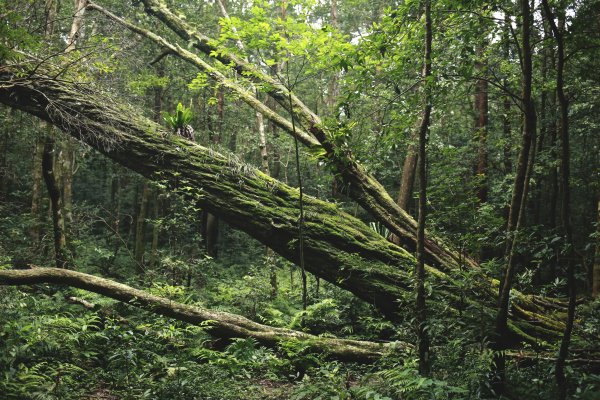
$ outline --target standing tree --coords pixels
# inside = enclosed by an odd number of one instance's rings
[[[569,350],[575,315],[577,286],[576,288],[574,248],[570,209],[571,205],[570,174],[569,102],[564,89],[565,51],[565,27],[566,11],[564,5],[559,4],[556,14],[551,8],[547,0],[541,0],[557,46],[556,89],[559,107],[559,126],[561,145],[560,167],[561,171],[561,222],[565,243],[565,260],[567,267],[569,301],[566,326],[564,331],[555,365],[555,376],[558,389],[558,399],[563,400],[567,398],[567,380],[565,374],[565,365]],[[555,19],[555,13],[558,20],[558,25]]]
[[[426,145],[432,107],[432,35],[431,4],[430,0],[424,0],[425,26],[425,48],[423,74],[425,96],[424,97],[425,104],[419,131],[419,203],[417,245],[416,288],[415,320],[417,324],[419,363],[419,372],[423,375],[428,375],[430,371],[429,336],[427,332],[425,278],[425,256],[424,251],[427,202],[427,194]]]
[[[508,317],[510,305],[511,292],[517,265],[517,248],[519,244],[519,231],[523,225],[530,178],[534,160],[534,144],[536,132],[536,120],[535,103],[532,96],[533,84],[533,50],[531,41],[533,22],[533,15],[531,11],[529,0],[520,0],[521,19],[522,23],[521,32],[521,54],[522,84],[521,105],[523,112],[523,121],[521,146],[518,158],[506,230],[507,234],[507,242],[505,254],[505,267],[502,272],[493,342],[493,346],[497,351],[495,358],[495,374],[493,386],[497,394],[503,394],[505,390],[505,366],[506,360],[503,352],[508,346],[507,340],[511,337],[508,333]]]

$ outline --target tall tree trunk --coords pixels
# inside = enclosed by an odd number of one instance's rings
[[[67,38],[67,47],[65,48],[65,52],[69,52],[75,50],[77,43],[81,37],[83,32],[83,22],[88,0],[74,0],[74,11],[72,23],[71,27],[70,32]]]
[[[44,138],[39,134],[34,143],[32,166],[31,214],[32,224],[29,233],[30,239],[34,248],[39,247],[41,238],[42,216],[42,194],[43,178],[42,161],[44,150]]]
[[[7,159],[7,155],[10,144],[10,135],[12,123],[12,109],[9,108],[5,110],[4,123],[1,129],[0,144],[0,203],[7,201],[9,190],[8,192],[9,182],[9,171]]]
[[[268,176],[270,175],[269,165],[269,161],[265,131],[264,119],[262,113],[258,112],[255,113],[256,119],[256,124],[259,140],[259,145],[261,160],[261,171]],[[278,291],[276,261],[274,251],[267,246],[265,246],[265,262],[268,268],[269,274],[269,281],[271,286],[270,297],[272,299],[276,298]]]
[[[412,198],[414,184],[418,159],[417,147],[412,142],[412,137],[411,142],[408,147],[406,156],[403,163],[403,165],[399,193],[397,201],[398,206],[408,212],[409,203]],[[399,239],[391,239],[397,244],[399,244]],[[395,234],[393,237],[398,238]],[[422,120],[420,124],[422,126]]]
[[[60,163],[61,173],[61,182],[62,191],[65,225],[66,229],[70,232],[73,225],[73,215],[72,211],[73,205],[73,190],[72,188],[73,182],[75,155],[75,143],[71,140],[62,140],[60,144],[61,150],[58,154],[58,159]]]
[[[488,194],[488,180],[487,176],[488,162],[487,142],[488,124],[488,83],[486,79],[479,79],[476,81],[475,94],[475,104],[476,116],[475,127],[478,138],[478,157],[476,171],[477,187],[476,194],[480,204],[487,202]],[[487,62],[484,58],[485,56],[485,39],[482,39],[484,42],[477,47],[477,54],[478,60],[476,64],[476,71],[479,76],[485,76],[487,72]]]
[[[475,194],[478,200],[477,207],[487,202],[489,189],[488,166],[488,151],[487,147],[488,137],[489,103],[489,97],[488,93],[489,87],[487,79],[488,73],[488,64],[486,50],[488,44],[487,35],[484,18],[480,17],[478,22],[481,26],[479,33],[481,37],[476,49],[476,54],[477,60],[475,64],[475,72],[478,77],[475,84],[474,104],[475,118],[475,132],[477,136],[477,158],[475,170]],[[493,248],[486,243],[482,243],[479,253],[479,260],[484,261],[493,257]]]
[[[202,217],[205,224],[203,228],[205,249],[208,256],[215,258],[218,256],[219,218],[204,209],[205,216]],[[223,135],[224,123],[224,114],[225,100],[223,87],[219,86],[217,89],[217,118],[216,129],[210,137],[211,142],[216,145],[220,144]]]
[[[66,247],[66,240],[62,204],[62,200],[57,174],[58,169],[55,160],[55,142],[49,125],[48,134],[46,138],[43,151],[42,164],[43,175],[47,188],[51,204],[53,227],[54,241],[55,261],[57,268],[67,268],[69,265],[69,260],[68,251]]]
[[[112,228],[114,236],[113,247],[113,255],[110,262],[106,268],[114,267],[122,243],[122,239],[120,235],[121,199],[121,181],[120,168],[113,167],[113,175],[111,181],[111,189],[112,219]]]
[[[540,116],[541,125],[540,130],[540,139],[538,145],[538,153],[542,152],[544,145],[548,150],[549,158],[552,162],[549,167],[547,175],[540,177],[540,182],[534,203],[534,224],[543,224],[552,231],[557,225],[557,209],[559,197],[559,184],[558,165],[553,161],[559,159],[557,152],[558,143],[557,138],[559,127],[559,118],[556,113],[557,105],[557,97],[556,88],[543,88],[542,93]],[[556,48],[551,42],[552,32],[542,6],[544,30],[544,37],[551,43],[544,45],[542,69],[542,81],[547,82],[549,72],[556,70]],[[559,244],[555,242],[552,246],[552,253],[542,271],[542,284],[554,281],[558,276],[556,269],[558,264],[556,256]]]
[[[548,122],[550,119],[548,96],[549,98],[549,90],[543,86],[540,94],[539,129],[539,138],[537,142],[537,154],[541,154],[544,149],[545,142],[548,131]],[[534,225],[540,225],[543,207],[542,203],[543,197],[544,182],[547,176],[541,175],[535,179],[539,181],[532,196],[530,211],[533,216],[532,221]],[[549,47],[553,46],[543,45],[541,57],[542,57],[541,68],[542,82],[546,82],[548,78],[548,74],[550,54]],[[548,25],[545,21],[543,24],[543,42],[545,43],[551,36]]]
[[[152,217],[153,221],[152,226],[152,231],[151,250],[149,264],[150,270],[155,270],[158,264],[158,248],[160,232],[160,224],[159,220],[160,214],[160,189],[158,188],[152,191]],[[153,89],[154,94],[153,105],[153,120],[159,125],[161,121],[161,114],[163,106],[163,97],[164,91],[162,87],[158,86]],[[156,66],[157,77],[163,77],[165,72],[164,63],[161,63]]]
[[[339,94],[339,72],[334,72],[329,81],[328,85],[326,101],[327,113],[332,114],[332,116],[337,118],[338,116],[337,110],[335,109],[337,101]],[[337,4],[337,0],[331,0],[330,9],[330,18],[329,22],[332,28],[338,29],[338,19]]]
[[[427,192],[426,149],[427,136],[432,105],[432,89],[429,80],[431,73],[432,33],[431,10],[431,0],[425,0],[425,52],[423,74],[423,79],[425,83],[425,107],[419,132],[419,209],[417,239],[416,295],[415,310],[415,319],[417,327],[419,362],[419,374],[428,375],[430,371],[429,350],[429,337],[427,327],[425,280],[425,259],[424,250],[427,203],[426,196]]]
[[[150,259],[149,266],[151,270],[155,270],[158,265],[158,247],[160,235],[160,220],[159,222],[160,214],[160,189],[157,188],[153,191],[152,200],[153,207],[152,216],[153,219],[152,230],[151,254]]]
[[[206,216],[206,227],[205,246],[207,255],[215,259],[218,255],[218,246],[219,224],[219,220],[217,216],[207,211]]]
[[[57,268],[68,268],[70,259],[68,254],[67,245],[62,194],[60,185],[62,176],[60,167],[59,156],[60,152],[57,153],[53,129],[51,125],[45,123],[41,125],[46,132],[41,161],[42,173],[48,192],[50,200],[50,209],[52,218],[55,260]],[[56,1],[49,1],[46,5],[47,21],[52,21],[52,23],[47,24],[45,34],[46,39],[50,39],[54,33],[54,21],[56,18],[58,5]]]
[[[565,365],[568,354],[575,317],[576,305],[576,284],[574,258],[574,248],[570,209],[570,169],[569,106],[569,101],[564,91],[564,74],[565,60],[564,39],[566,14],[561,4],[557,10],[558,24],[557,26],[554,15],[547,0],[541,0],[557,46],[556,89],[560,113],[559,127],[561,142],[561,155],[560,159],[561,177],[561,223],[567,250],[564,255],[567,266],[567,272],[569,299],[567,321],[555,365],[555,376],[558,392],[558,399],[563,400],[567,399],[567,389],[568,383],[565,374]]]
[[[277,125],[273,121],[269,121],[269,125],[271,130],[272,142],[271,152],[272,154],[272,163],[271,176],[275,179],[279,179],[281,172],[281,156],[279,146],[279,140],[280,134]],[[277,107],[277,103],[269,98],[267,104],[272,110],[276,111]]]
[[[70,140],[64,140],[61,145],[62,149],[59,154],[61,170],[61,191],[64,210],[65,226],[69,233],[73,225],[73,189],[72,191],[75,157],[75,143]],[[83,22],[88,0],[74,0],[74,13],[70,31],[67,40],[67,46],[64,53],[74,51],[83,36]]]
[[[506,265],[502,272],[494,334],[492,344],[497,352],[495,356],[495,376],[493,380],[493,387],[497,394],[501,395],[505,393],[505,356],[502,351],[508,347],[508,315],[510,303],[510,296],[517,264],[516,249],[519,243],[519,238],[518,234],[524,219],[524,210],[527,198],[529,183],[530,173],[533,166],[535,146],[532,146],[536,132],[536,118],[535,107],[532,95],[533,73],[531,38],[531,32],[533,21],[529,0],[520,0],[522,19],[521,46],[522,74],[522,94],[523,122],[521,147],[517,163],[516,172],[507,225],[507,243],[505,255]]]
[[[272,143],[272,163],[271,176],[275,179],[279,179],[281,172],[281,165],[282,167],[279,143],[280,133],[277,124],[271,119],[269,119],[269,125],[271,129]],[[275,63],[271,68],[272,74],[275,76],[280,76],[283,70],[284,62],[280,61]],[[280,3],[280,16],[282,20],[286,20],[287,6],[287,0],[282,0]],[[267,107],[275,112],[277,111],[277,102],[272,97],[268,97],[265,103]]]
[[[399,190],[396,204],[400,208],[408,213],[413,194],[414,185],[417,173],[417,169],[419,162],[419,154],[418,143],[420,131],[423,124],[423,115],[421,115],[421,119],[416,122],[414,127],[411,131],[408,141],[407,149],[401,173]],[[389,238],[390,241],[398,245],[402,244],[399,236],[392,233]]]
[[[548,104],[548,110],[552,111],[548,114],[548,122],[546,126],[546,134],[548,137],[549,157],[552,161],[560,159],[557,152],[558,146],[559,117],[556,114],[557,105],[558,101],[556,88],[549,91],[547,100]],[[557,226],[557,212],[559,196],[559,177],[558,172],[559,166],[553,165],[550,170],[549,181],[548,217],[547,222],[551,230]],[[548,69],[557,71],[557,56],[555,46],[552,45],[548,47],[548,56],[550,64]],[[556,259],[551,261],[553,270],[556,265]],[[547,36],[552,36],[550,31]]]
[[[261,169],[266,175],[270,175],[269,170],[269,159],[265,132],[265,128],[264,119],[262,113],[256,111],[255,116],[256,127],[258,134],[259,141],[259,145],[261,164]]]
[[[559,175],[557,166],[552,166],[549,177],[551,186],[550,188],[549,209],[549,227],[554,229],[557,225],[557,213],[559,194],[560,187],[559,186]],[[558,159],[557,149],[558,145],[558,128],[556,123],[550,125],[550,159],[554,160]],[[556,102],[556,93],[554,90],[550,107],[555,108]],[[557,260],[553,260],[554,265]]]
[[[592,297],[597,298],[600,294],[600,192],[599,190],[597,205],[597,232],[595,253],[593,269],[592,274]]]
[[[139,276],[143,276],[145,272],[145,241],[146,243],[145,232],[148,201],[150,193],[148,181],[144,179],[139,202],[139,207],[136,220],[136,222],[134,252],[136,267]]]
[[[502,117],[502,123],[504,144],[503,149],[503,160],[504,174],[511,174],[513,166],[512,164],[511,149],[512,145],[511,122],[510,118],[511,112],[511,99],[508,94],[504,93],[502,97],[502,106],[503,110]],[[502,34],[503,47],[502,50],[505,61],[510,59],[510,32],[511,22],[509,14],[505,12]],[[508,79],[504,78],[502,83],[504,88],[508,88]],[[506,215],[505,219],[508,221],[509,210],[507,208],[505,213]]]
[[[511,109],[511,101],[508,95],[503,96],[503,115],[502,119],[503,133],[503,137],[505,144],[503,147],[503,161],[504,173],[508,175],[508,174],[512,173],[513,166],[511,154],[512,133],[510,117]],[[506,222],[508,219],[508,209],[507,207],[506,216]]]

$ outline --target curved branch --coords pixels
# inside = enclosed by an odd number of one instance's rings
[[[260,324],[238,315],[225,312],[210,310],[197,306],[180,303],[107,279],[79,272],[55,268],[34,268],[29,270],[0,270],[0,285],[27,285],[49,283],[69,286],[93,292],[126,303],[153,313],[196,325],[207,326],[208,332],[215,336],[224,338],[245,337],[253,338],[268,346],[275,347],[281,342],[293,340],[306,342],[312,351],[323,353],[333,358],[348,361],[367,362],[378,358],[395,348],[407,348],[411,346],[403,343],[387,344],[325,337],[321,337],[289,329],[272,327]]]

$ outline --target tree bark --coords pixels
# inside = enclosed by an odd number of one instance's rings
[[[548,131],[548,123],[551,114],[549,108],[549,95],[550,91],[546,87],[542,87],[540,95],[539,122],[539,137],[537,143],[537,154],[542,154]],[[532,215],[532,225],[540,225],[543,207],[542,203],[543,195],[544,182],[547,177],[545,174],[536,174],[536,179],[538,183],[533,193],[529,208]],[[543,39],[544,44],[541,50],[541,76],[542,82],[547,82],[549,69],[550,49],[551,45],[546,44],[547,40],[551,38],[551,34],[547,22],[543,21]],[[539,266],[538,274],[542,272],[543,265]],[[547,19],[545,12],[542,12],[543,20]]]
[[[1,130],[0,143],[0,203],[7,201],[8,197],[9,179],[9,170],[7,160],[7,155],[10,144],[10,136],[12,121],[11,123],[12,113],[12,109],[9,108],[5,110],[4,123]]]
[[[61,167],[61,191],[64,211],[65,227],[70,234],[73,223],[73,192],[72,188],[75,163],[75,144],[70,140],[65,140],[62,144],[62,149],[59,155],[59,159]],[[67,41],[67,46],[64,53],[67,53],[75,50],[79,42],[83,36],[83,27],[84,17],[87,5],[87,0],[74,0],[74,13],[70,31]]]
[[[246,232],[290,261],[298,263],[297,238],[297,216],[298,191],[265,175],[261,172],[189,141],[166,133],[159,126],[102,94],[91,92],[88,86],[61,82],[39,75],[17,78],[4,67],[0,77],[0,88],[0,101],[51,122],[72,136],[87,143],[114,160],[150,179],[168,183],[174,189],[178,189],[211,213],[217,214],[232,226]],[[403,310],[397,301],[405,290],[412,286],[409,272],[415,264],[415,258],[405,250],[389,242],[362,222],[329,203],[305,195],[305,258],[307,271],[351,292],[376,307],[390,320],[396,320]],[[538,343],[538,337],[554,340],[565,325],[560,316],[550,312],[533,297],[512,291],[513,311],[508,325],[512,338]],[[462,290],[455,280],[461,272],[450,263],[439,268],[426,267],[434,284],[441,285],[440,292],[446,293],[449,303],[461,304]],[[481,274],[465,301],[493,314],[493,298],[498,290],[497,283]],[[543,303],[553,303],[560,309],[560,303],[548,300]]]
[[[558,399],[563,400],[567,398],[568,381],[565,372],[565,366],[570,344],[575,317],[577,288],[575,275],[573,234],[572,230],[570,208],[570,148],[569,125],[569,101],[564,90],[565,51],[564,46],[565,22],[566,17],[564,9],[559,8],[557,13],[558,25],[554,19],[554,14],[547,0],[542,0],[542,4],[557,45],[556,89],[560,112],[559,127],[561,142],[561,155],[560,159],[561,175],[561,221],[566,247],[565,262],[567,266],[567,273],[569,300],[567,320],[555,365],[555,376],[558,392]]]
[[[37,137],[35,141],[33,152],[32,167],[31,215],[31,226],[29,234],[33,249],[39,247],[41,238],[42,216],[42,190],[43,180],[42,161],[44,149],[44,142],[42,137]]]
[[[160,232],[160,221],[159,223],[161,194],[159,188],[155,188],[152,192],[152,217],[153,221],[152,226],[152,231],[151,250],[149,264],[149,269],[154,270],[158,264],[158,248]],[[163,95],[164,91],[162,86],[157,86],[153,88],[153,121],[160,125],[161,120],[161,115],[163,107]],[[156,64],[156,72],[158,77],[164,77],[165,68],[164,67],[164,63]]]
[[[205,249],[207,255],[213,258],[218,256],[219,219],[217,216],[204,209],[202,219],[204,225],[202,230]],[[217,120],[216,129],[210,136],[210,141],[215,145],[219,145],[222,139],[224,126],[224,114],[225,100],[223,88],[219,86],[217,89]]]
[[[70,32],[67,39],[67,46],[64,52],[69,52],[75,50],[78,41],[82,35],[83,23],[84,16],[86,9],[88,1],[86,0],[74,0],[74,10],[73,19],[71,27]]]
[[[145,229],[146,225],[147,207],[150,193],[148,181],[144,179],[140,196],[138,213],[137,213],[135,234],[134,253],[137,271],[140,278],[145,272],[145,253],[146,231]]]
[[[334,109],[336,108],[337,99],[339,95],[339,72],[334,72],[329,81],[328,85],[326,101],[327,113],[332,115],[332,117],[337,118],[338,116],[338,110]],[[338,19],[337,4],[337,0],[331,0],[330,9],[330,18],[329,23],[334,29],[338,29]],[[285,15],[281,15],[284,19]]]
[[[486,79],[477,79],[475,86],[475,104],[476,116],[475,127],[478,138],[478,157],[476,171],[477,187],[476,194],[480,204],[487,202],[488,192],[487,174],[488,164],[487,142],[488,124],[488,83]],[[487,62],[483,59],[485,56],[485,43],[477,46],[477,52],[478,60],[476,64],[476,70],[478,75],[483,76],[487,73]]]
[[[425,281],[426,280],[424,247],[427,206],[427,197],[426,145],[432,107],[432,89],[430,80],[432,69],[432,35],[431,0],[425,0],[425,51],[423,73],[425,96],[425,104],[419,134],[419,208],[417,238],[417,251],[416,282],[415,319],[417,326],[419,365],[419,374],[426,376],[430,374],[429,348],[429,337],[427,327],[427,315]]]
[[[395,348],[408,350],[411,346],[403,343],[386,344],[361,341],[322,337],[288,329],[271,327],[254,322],[242,316],[220,311],[213,311],[196,306],[176,302],[170,299],[159,297],[117,282],[83,273],[53,268],[35,268],[28,270],[0,270],[0,285],[27,285],[47,283],[66,285],[97,293],[140,308],[150,312],[196,325],[206,326],[211,334],[222,338],[251,337],[268,346],[277,347],[281,341],[301,341],[307,344],[312,351],[319,352],[344,361],[371,362],[390,352]]]
[[[597,298],[600,294],[600,195],[599,193],[597,204],[597,232],[595,253],[593,269],[592,276],[592,297]]]
[[[417,150],[415,145],[411,143],[408,147],[406,156],[403,163],[399,193],[397,201],[398,206],[407,212],[408,212],[409,203],[412,198],[414,184],[416,173],[418,158]],[[398,240],[396,244],[401,244]],[[398,237],[395,234],[394,237]]]
[[[34,147],[32,167],[32,194],[31,211],[32,225],[30,231],[30,237],[34,248],[39,247],[41,240],[42,216],[42,185],[44,181],[43,170],[43,163],[45,140],[44,136],[38,135],[35,142]],[[47,40],[54,32],[57,10],[57,1],[50,0],[45,3],[45,18],[46,22],[44,31],[44,35]],[[41,130],[45,130],[47,125],[41,124],[40,126]]]
[[[502,395],[505,391],[505,355],[501,352],[509,346],[508,323],[511,292],[516,268],[516,249],[519,243],[519,231],[524,221],[524,213],[528,192],[530,176],[533,165],[535,151],[534,140],[536,132],[536,118],[535,105],[532,97],[533,79],[533,71],[531,39],[531,32],[533,21],[529,0],[520,0],[522,19],[521,46],[522,74],[522,94],[523,122],[521,147],[517,163],[516,172],[507,224],[507,243],[505,255],[506,264],[500,280],[501,284],[499,293],[494,336],[491,343],[497,352],[494,358],[496,375],[493,379],[493,386],[496,394]]]
[[[55,260],[57,268],[68,268],[69,262],[68,251],[66,247],[66,240],[63,214],[62,199],[56,174],[57,168],[57,164],[55,161],[54,148],[55,142],[51,131],[52,127],[49,125],[48,134],[45,141],[42,159],[42,167],[43,175],[47,188],[51,204],[54,240]]]
[[[70,235],[73,223],[73,215],[72,211],[73,207],[73,190],[72,188],[73,182],[75,155],[74,144],[72,141],[67,139],[60,144],[61,150],[59,153],[58,158],[61,170],[61,191],[63,203],[65,226]]]
[[[152,200],[153,208],[152,216],[153,220],[152,227],[152,231],[151,252],[149,266],[151,270],[155,270],[158,265],[158,247],[160,235],[160,224],[159,220],[160,214],[160,202],[161,198],[160,191],[157,187],[153,192]]]
[[[121,217],[121,179],[120,168],[113,168],[113,175],[111,181],[111,192],[112,218],[111,222],[113,233],[113,254],[110,261],[106,269],[114,267],[122,243],[122,239],[120,235]]]

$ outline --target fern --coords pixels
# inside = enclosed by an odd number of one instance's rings
[[[385,226],[379,222],[369,222],[369,227],[374,231],[380,235],[385,238],[389,237],[390,233],[391,233],[389,229]]]
[[[180,101],[177,106],[174,114],[170,114],[169,112],[163,112],[163,119],[167,124],[171,128],[175,131],[182,129],[191,122],[192,118],[192,113],[190,108],[185,107]]]

